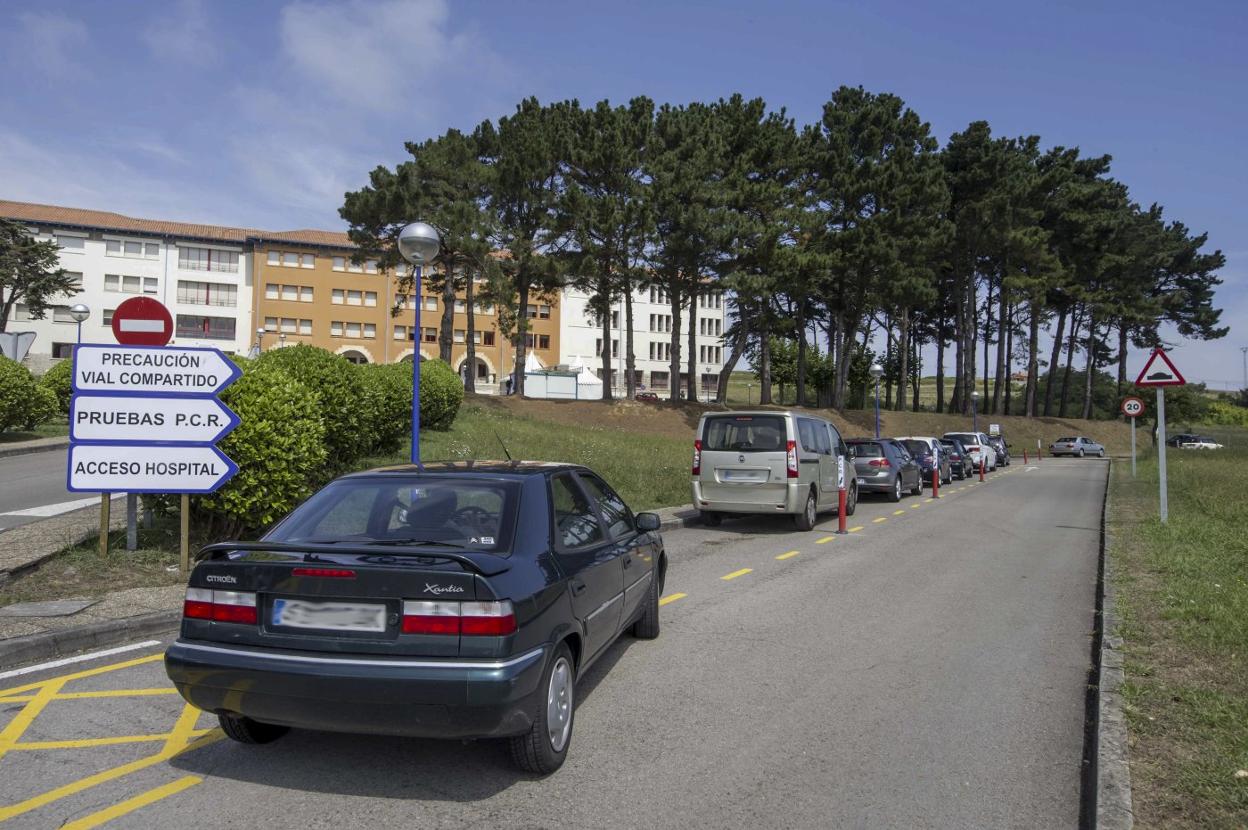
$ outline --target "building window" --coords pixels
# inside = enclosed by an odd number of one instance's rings
[[[331,321],[331,336],[336,337],[341,337],[343,333],[343,323],[340,321]]]
[[[238,272],[238,253],[233,251],[225,251],[214,249],[179,246],[179,268],[183,270],[192,270],[226,272],[234,273]]]
[[[152,294],[158,293],[158,279],[154,277],[143,277],[143,293]]]
[[[237,286],[230,284],[178,280],[178,303],[228,307],[237,307]]]
[[[267,265],[274,266],[280,265],[281,254],[277,251],[271,250],[267,252]]]
[[[358,306],[362,304],[362,292],[357,290],[348,290],[346,294],[347,301],[346,305],[351,305]]]
[[[281,299],[284,301],[288,301],[293,302],[298,301],[298,286],[283,284],[281,291]]]
[[[407,340],[409,337],[409,327],[401,325],[395,325],[393,333],[393,338],[396,340]]]
[[[423,341],[427,343],[436,343],[438,339],[438,333],[436,328],[424,328]]]
[[[281,318],[280,325],[280,331],[284,333],[296,333],[298,324],[297,320],[294,318]]]
[[[438,308],[437,303],[437,298],[433,296],[426,296],[424,299],[424,309],[430,311],[437,311]]]
[[[357,339],[361,337],[361,324],[357,322],[347,322],[345,325],[345,336]]]
[[[68,359],[73,358],[74,344],[70,343],[52,342],[52,357],[58,359]]]
[[[346,261],[344,256],[334,256],[332,259],[332,270],[337,271],[345,271],[345,267]]]
[[[80,272],[70,272],[68,271],[64,274],[69,281],[71,286],[71,291],[74,293],[80,293],[83,289],[83,274]]]
[[[474,329],[472,339],[474,344],[481,345],[482,343],[482,331]]]
[[[494,313],[493,305],[488,303],[483,304],[478,302],[474,302],[474,314],[491,315]]]
[[[267,332],[273,332],[277,331],[278,325],[278,318],[274,317],[266,317],[265,320],[264,327]]]
[[[313,268],[315,264],[315,255],[311,254],[303,254],[301,263],[303,268]]]
[[[364,270],[366,273],[375,274],[378,272],[378,264],[377,260],[371,259],[364,262]]]
[[[364,293],[364,305],[370,307],[375,307],[377,304],[378,296],[376,292],[370,291]]]
[[[551,305],[538,305],[538,319],[550,319],[551,315]],[[618,312],[615,317],[618,323]]]
[[[650,297],[649,297],[651,304],[670,304],[669,298],[667,293],[664,289],[656,287],[651,287],[649,290]]]
[[[105,239],[105,252],[107,256],[121,256],[137,258],[155,259],[159,257],[160,248],[159,243],[146,243],[135,241],[127,241],[112,239]]]
[[[67,323],[76,323],[68,306],[58,306],[52,308],[53,313],[52,318],[54,322]]]
[[[176,320],[176,337],[182,337],[227,340],[234,340],[236,322],[235,318],[216,317],[178,314]]]
[[[369,339],[374,339],[376,336],[376,325],[372,323],[365,323],[363,326],[363,337]]]
[[[454,311],[457,313],[465,313],[467,308],[465,299],[457,298],[454,301]]]
[[[495,346],[495,332],[491,330],[483,332],[482,341],[483,345],[488,346]]]
[[[618,339],[611,339],[611,357],[619,357],[619,343]],[[603,351],[603,342],[601,338],[597,338],[595,342],[595,356],[601,356]],[[549,345],[549,337],[546,335],[547,343]]]
[[[299,324],[299,334],[304,335],[312,335],[312,321],[309,319],[300,319]]]
[[[102,325],[106,327],[111,327],[113,316],[115,309],[104,309],[102,315]]]
[[[298,267],[300,258],[298,253],[286,252],[282,256],[282,263],[284,267]]]
[[[360,264],[358,264],[351,260],[349,260],[347,264],[347,271],[355,273],[363,273],[363,266]]]
[[[345,291],[342,289],[331,289],[331,304],[344,304],[345,300]]]
[[[85,237],[62,234],[59,233],[55,235],[56,242],[62,251],[81,253],[85,251]]]
[[[265,289],[265,298],[268,300],[276,300],[279,298],[280,286],[277,284],[267,283]]]
[[[300,302],[306,302],[310,303],[313,302],[314,294],[313,286],[301,286],[299,290],[299,298]]]
[[[465,343],[465,330],[459,329],[455,329],[453,332],[453,342],[458,343]]]

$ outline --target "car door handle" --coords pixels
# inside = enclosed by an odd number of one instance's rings
[[[573,596],[578,596],[584,592],[587,587],[585,583],[579,580],[574,580],[570,585]]]
[[[632,559],[631,555],[627,554],[623,556],[623,567],[629,567],[632,563]]]

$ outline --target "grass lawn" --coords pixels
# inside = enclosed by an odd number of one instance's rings
[[[67,417],[59,415],[47,423],[37,426],[33,431],[22,431],[0,432],[0,444],[32,440],[44,438],[66,436],[70,433]]]
[[[1248,534],[1248,500],[1244,497],[1248,460],[1248,431],[1204,427],[1227,446],[1222,451],[1168,451],[1169,523],[1163,527],[1157,518],[1158,474],[1155,455],[1140,461],[1138,477],[1132,480],[1129,461],[1114,464],[1112,488],[1113,561],[1126,655],[1126,695],[1135,819],[1138,827],[1227,828],[1248,826],[1248,721]]]

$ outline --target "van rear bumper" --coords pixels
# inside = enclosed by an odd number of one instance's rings
[[[714,512],[756,514],[797,514],[804,508],[805,496],[809,489],[809,484],[802,485],[795,480],[783,485],[770,484],[759,486],[734,486],[715,484],[708,488],[696,480],[692,484],[692,504],[699,510]]]

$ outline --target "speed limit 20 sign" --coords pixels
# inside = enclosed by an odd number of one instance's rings
[[[1144,411],[1144,403],[1142,399],[1132,396],[1124,399],[1121,405],[1121,410],[1124,415],[1130,418],[1135,418],[1141,416]]]

